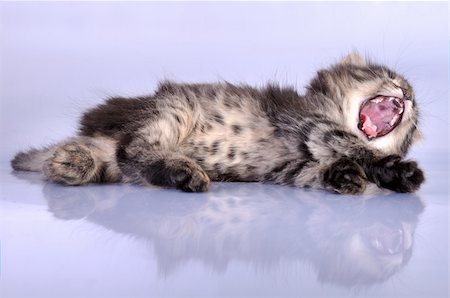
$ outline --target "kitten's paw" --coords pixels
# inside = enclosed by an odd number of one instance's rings
[[[79,185],[91,181],[95,173],[95,162],[89,149],[83,145],[75,143],[67,143],[57,148],[52,157],[47,160],[43,169],[45,174],[50,181],[71,185]]]
[[[398,192],[406,193],[410,192],[414,192],[419,189],[421,185],[425,180],[423,171],[418,166],[416,162],[412,161],[401,161],[401,157],[396,155],[391,155],[376,161],[373,165],[372,174],[377,185],[384,188]]]
[[[367,178],[364,172],[362,167],[355,162],[348,158],[341,158],[332,164],[325,172],[323,178],[323,183],[325,188],[336,192],[342,194],[359,194],[363,193],[366,188],[367,184]]]
[[[149,168],[144,173],[145,177],[149,183],[160,186],[175,187],[186,192],[202,192],[207,191],[211,180],[201,167],[192,161],[180,159],[176,159],[174,160],[160,160],[153,162]]]

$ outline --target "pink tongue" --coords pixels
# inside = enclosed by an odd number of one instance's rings
[[[389,97],[381,96],[373,99],[366,103],[362,108],[360,114],[360,120],[362,124],[361,130],[363,130],[368,137],[372,138],[383,135],[389,132],[393,127],[402,111],[402,107],[395,103],[394,100],[389,101]]]
[[[361,116],[363,123],[362,129],[366,134],[367,136],[371,138],[376,137],[377,133],[377,127],[376,125],[372,123],[371,119],[366,115],[365,114],[361,114]]]

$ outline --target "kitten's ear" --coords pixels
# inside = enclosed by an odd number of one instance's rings
[[[358,66],[363,66],[367,65],[366,61],[365,60],[359,53],[355,52],[354,52],[344,57],[340,62],[340,64],[350,64]]]

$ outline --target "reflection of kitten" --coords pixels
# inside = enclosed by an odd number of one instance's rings
[[[152,189],[144,190],[115,186],[103,187],[69,188],[48,184],[43,189],[51,213],[58,218],[68,220],[83,219],[150,244],[157,260],[159,273],[167,277],[184,266],[196,262],[204,264],[215,272],[225,272],[230,264],[240,261],[264,272],[276,272],[282,268],[284,272],[303,272],[311,264],[320,282],[351,287],[369,285],[385,281],[404,267],[411,258],[417,221],[424,208],[422,201],[416,196],[399,196],[395,194],[356,201],[350,198],[334,200],[322,193],[311,191],[290,191],[266,185],[249,186],[237,183],[232,189],[216,187],[214,192],[184,198],[182,205],[172,193]]]
[[[358,194],[364,191],[369,181],[381,187],[400,192],[412,192],[418,189],[424,180],[423,174],[415,162],[402,161],[412,142],[419,134],[417,129],[418,113],[412,88],[405,79],[383,66],[367,63],[356,53],[345,58],[341,63],[320,71],[307,88],[307,93],[301,97],[294,89],[270,85],[263,89],[227,84],[188,84],[162,83],[154,95],[129,99],[113,98],[83,115],[79,136],[42,150],[32,150],[26,153],[19,153],[11,163],[15,170],[43,171],[49,180],[70,185],[77,185],[92,182],[132,182],[178,188],[187,191],[206,191],[211,181],[259,181],[287,185],[322,188],[346,194]]]

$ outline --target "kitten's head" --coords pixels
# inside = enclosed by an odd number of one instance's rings
[[[338,115],[339,119],[348,129],[361,138],[370,146],[389,154],[398,154],[405,155],[412,142],[420,136],[417,126],[418,120],[418,111],[413,90],[408,81],[402,76],[384,66],[368,62],[357,53],[353,53],[346,57],[339,63],[327,69],[320,70],[308,87],[308,94],[320,94],[330,98],[338,104],[340,108]]]

